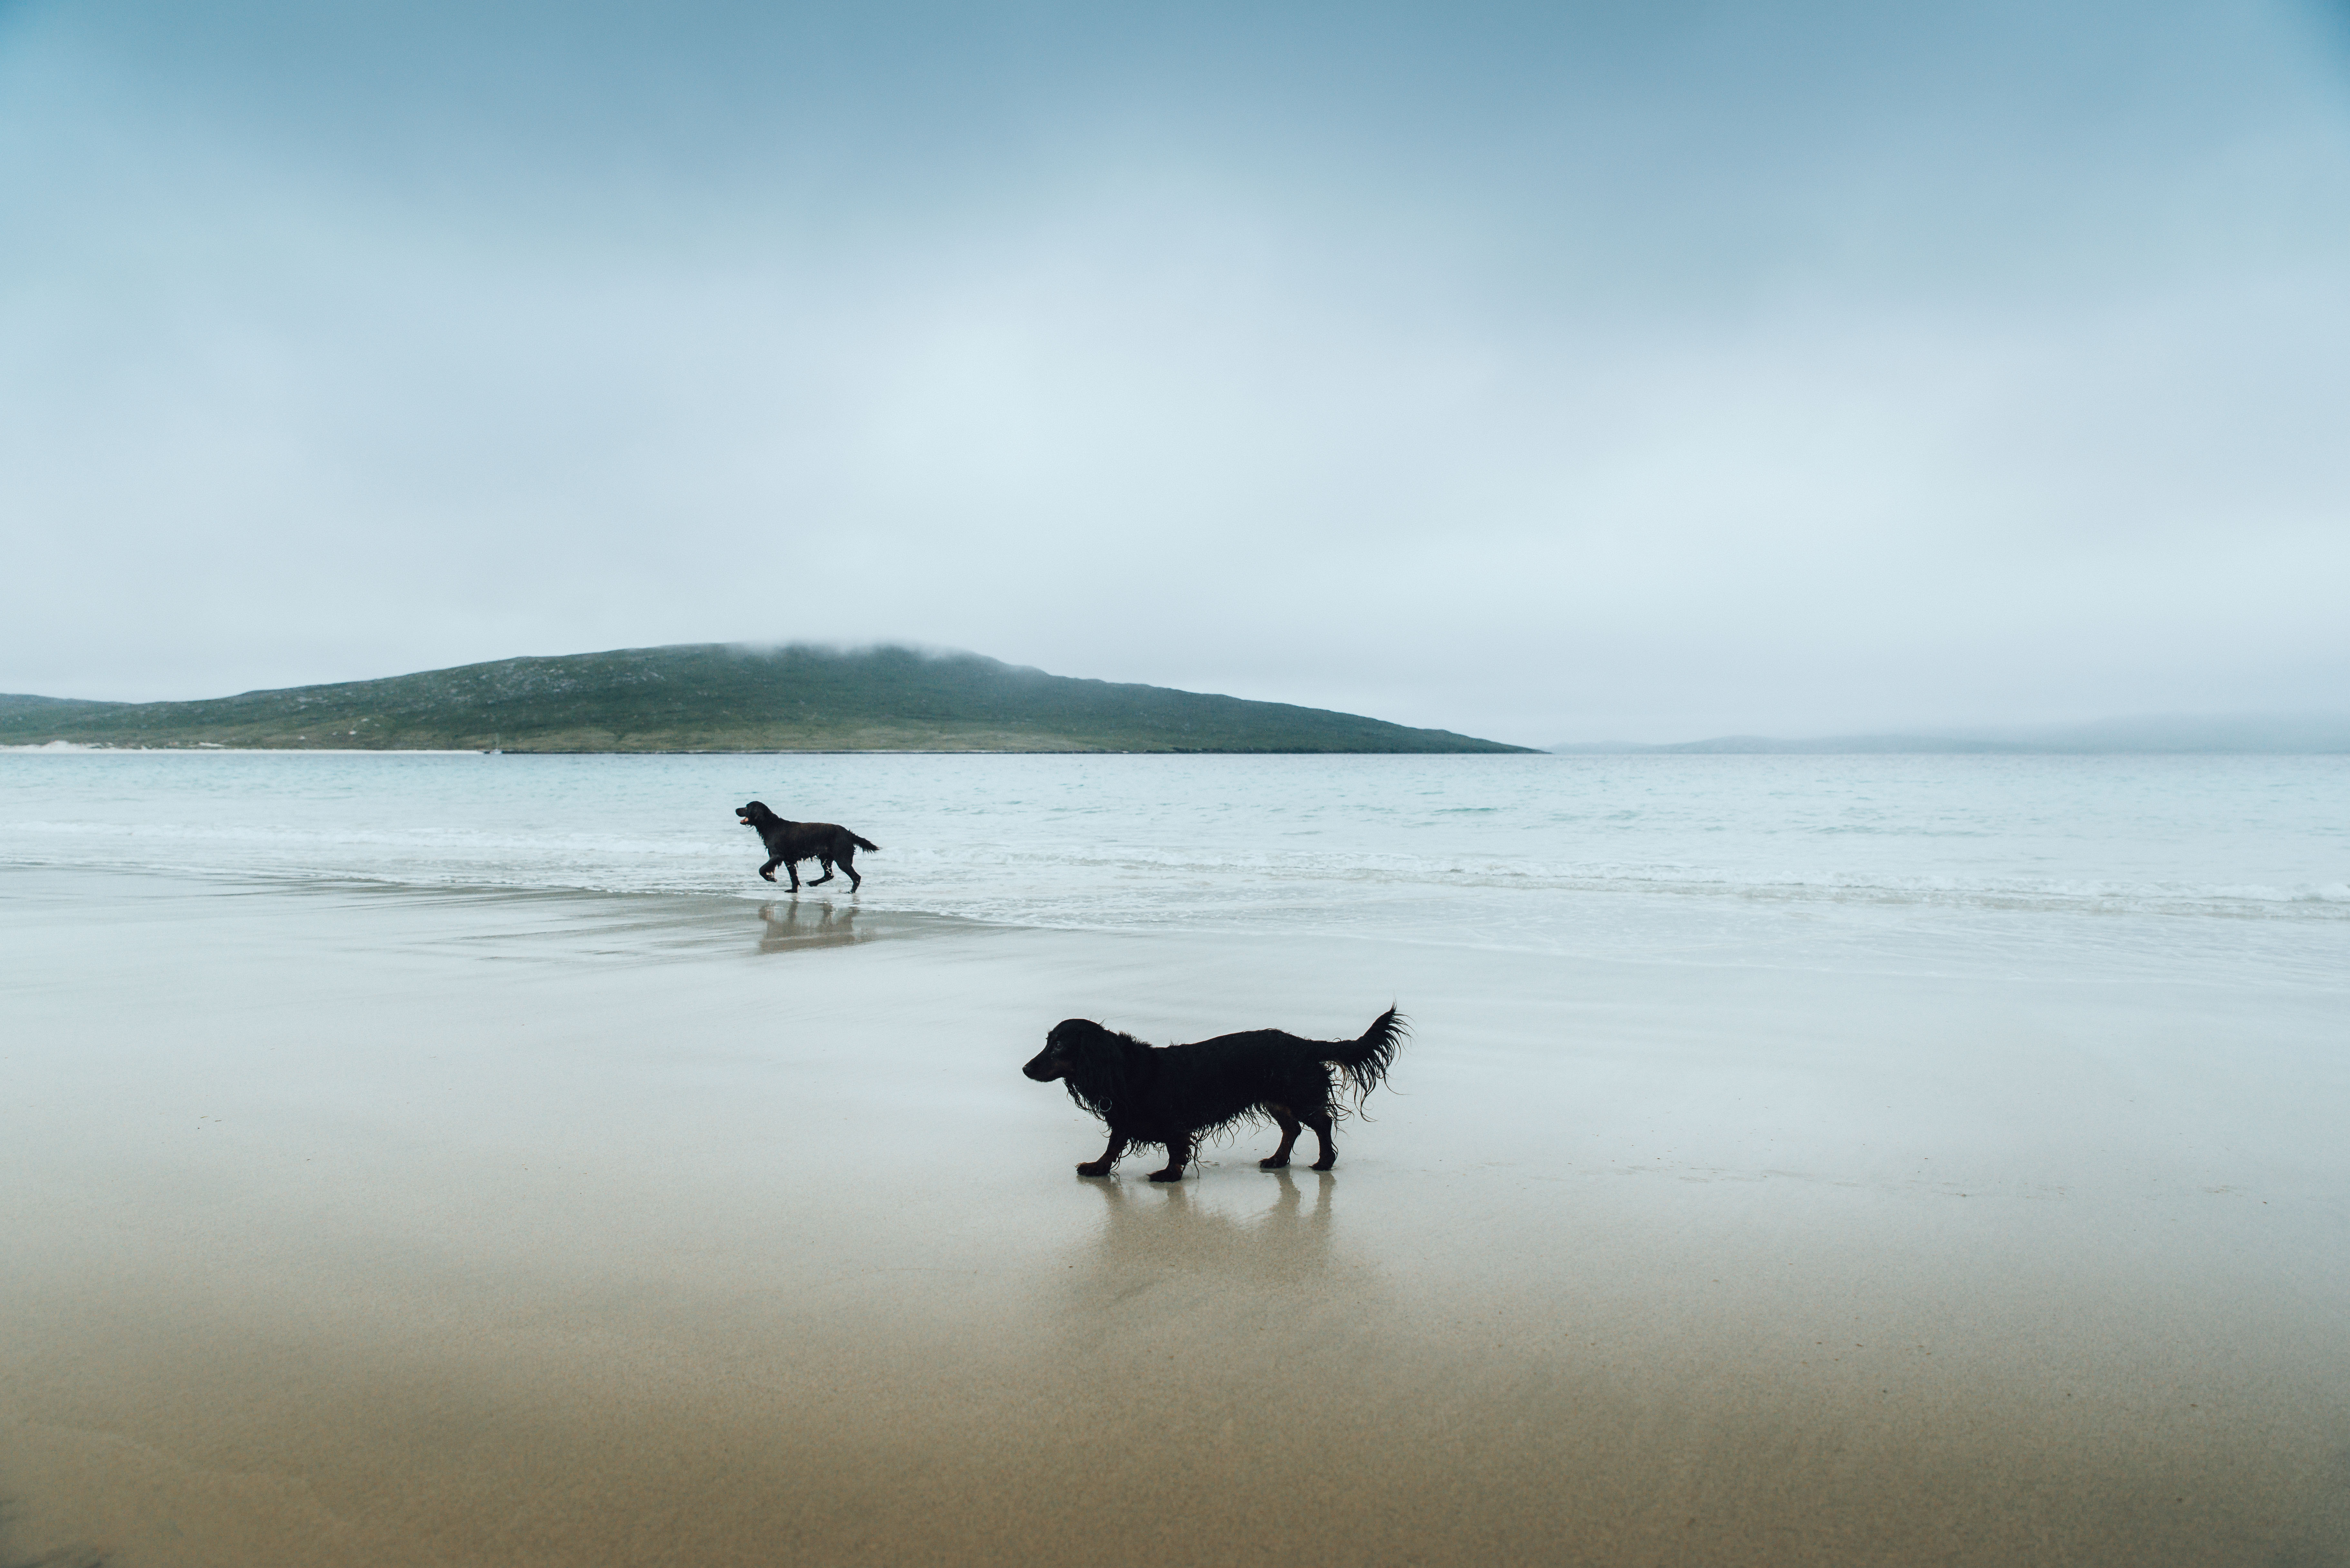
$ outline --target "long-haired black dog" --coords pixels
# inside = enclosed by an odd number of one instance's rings
[[[759,876],[775,883],[776,867],[785,867],[793,893],[801,889],[795,865],[811,858],[820,861],[825,874],[806,884],[811,888],[834,879],[836,863],[851,877],[852,893],[861,888],[861,877],[852,864],[858,848],[878,853],[879,846],[835,824],[793,822],[778,816],[762,802],[754,800],[736,809],[739,822],[757,831],[771,857],[759,869]]]
[[[1314,1129],[1320,1147],[1315,1170],[1330,1170],[1336,1160],[1331,1123],[1344,1114],[1339,1085],[1353,1089],[1357,1103],[1382,1082],[1408,1032],[1404,1022],[1391,1007],[1357,1041],[1335,1043],[1305,1040],[1274,1029],[1235,1033],[1199,1043],[1158,1048],[1086,1019],[1067,1019],[1050,1031],[1045,1049],[1023,1068],[1026,1077],[1042,1082],[1061,1079],[1073,1101],[1107,1124],[1109,1143],[1100,1158],[1076,1167],[1081,1177],[1106,1177],[1130,1144],[1160,1144],[1168,1152],[1168,1166],[1150,1174],[1152,1181],[1180,1181],[1200,1137],[1240,1121],[1269,1116],[1281,1130],[1280,1147],[1259,1165],[1266,1170],[1285,1168],[1301,1126]]]

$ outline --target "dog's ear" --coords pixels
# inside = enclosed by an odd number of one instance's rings
[[[1103,1113],[1125,1096],[1128,1079],[1127,1054],[1128,1041],[1089,1019],[1068,1019],[1055,1027],[1047,1037],[1047,1053],[1061,1066],[1062,1074],[1073,1095],[1090,1109]]]

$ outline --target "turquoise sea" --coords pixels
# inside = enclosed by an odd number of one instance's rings
[[[1047,928],[1359,936],[1536,954],[1944,973],[1998,972],[2340,987],[2350,973],[2350,758],[2295,756],[1077,756],[986,755],[486,756],[469,753],[0,753],[0,864],[434,888],[778,896],[752,874],[762,854],[732,808],[757,797],[792,818],[841,821],[884,846],[864,858],[859,909]],[[847,900],[845,880],[803,898]]]

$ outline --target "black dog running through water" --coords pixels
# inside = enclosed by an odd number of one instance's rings
[[[852,893],[861,888],[861,877],[852,864],[858,848],[879,853],[878,846],[834,824],[792,822],[778,816],[762,802],[754,800],[737,809],[738,821],[758,832],[771,857],[758,869],[763,878],[775,883],[775,868],[785,867],[793,893],[802,887],[796,869],[797,863],[813,858],[820,861],[825,874],[807,884],[811,888],[833,880],[836,864],[851,877]]]
[[[1283,1134],[1276,1151],[1259,1164],[1265,1170],[1285,1168],[1301,1125],[1315,1131],[1320,1147],[1314,1169],[1329,1170],[1336,1162],[1331,1124],[1343,1114],[1340,1087],[1353,1090],[1357,1103],[1382,1082],[1408,1032],[1404,1022],[1391,1007],[1356,1042],[1307,1041],[1275,1029],[1232,1033],[1194,1044],[1155,1048],[1088,1020],[1067,1019],[1050,1031],[1045,1049],[1023,1068],[1026,1077],[1042,1082],[1061,1079],[1073,1101],[1107,1124],[1109,1143],[1100,1158],[1076,1167],[1081,1177],[1106,1177],[1130,1144],[1157,1144],[1168,1149],[1168,1165],[1151,1175],[1152,1181],[1180,1181],[1200,1136],[1255,1116],[1271,1116]]]

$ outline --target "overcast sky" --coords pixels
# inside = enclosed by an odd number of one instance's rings
[[[369,677],[509,656],[688,641],[919,641],[1079,674],[1331,706],[1530,743],[2080,720],[2124,712],[2343,710],[2350,696],[2350,14],[2315,0],[1978,4],[906,5],[0,2],[0,691],[141,700]]]

